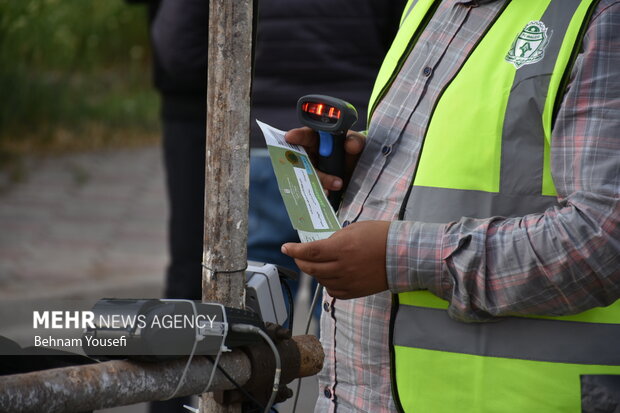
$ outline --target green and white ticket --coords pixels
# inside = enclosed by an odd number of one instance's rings
[[[285,132],[257,120],[258,124],[264,135],[271,160],[278,183],[279,190],[283,199],[292,225],[298,232],[301,242],[308,242],[327,238],[341,228],[334,211],[326,197],[314,168],[304,148],[300,146],[287,143],[284,138]]]

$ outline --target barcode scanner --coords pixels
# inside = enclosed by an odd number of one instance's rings
[[[328,174],[337,176],[343,180],[345,176],[344,143],[347,132],[358,119],[358,114],[353,105],[343,100],[324,95],[307,95],[300,98],[297,104],[297,111],[300,123],[311,128],[319,133],[318,169]],[[343,191],[330,191],[328,199],[334,210],[338,210]]]

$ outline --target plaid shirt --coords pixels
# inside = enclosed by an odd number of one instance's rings
[[[583,52],[578,57],[552,133],[552,172],[561,207],[539,214],[507,219],[467,219],[444,225],[396,220],[416,167],[425,130],[435,103],[445,85],[452,79],[477,40],[499,12],[506,0],[467,1],[445,0],[441,4],[372,117],[366,145],[348,188],[340,214],[343,223],[366,220],[390,220],[386,265],[390,291],[355,300],[335,300],[324,291],[321,337],[326,356],[324,368],[319,377],[320,392],[315,412],[395,412],[390,389],[389,326],[392,293],[427,289],[450,302],[450,316],[460,320],[469,321],[510,314],[554,314],[573,313],[614,302],[620,295],[620,1],[600,0],[585,36]]]

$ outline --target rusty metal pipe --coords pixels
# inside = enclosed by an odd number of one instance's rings
[[[71,413],[125,405],[148,401],[165,399],[171,396],[177,385],[186,363],[186,359],[157,363],[146,363],[120,360],[110,361],[90,365],[53,369],[0,377],[0,412],[23,413],[29,412],[36,413]],[[297,336],[292,339],[295,348],[299,353],[299,367],[295,377],[303,377],[316,374],[321,370],[323,353],[319,341],[313,336]],[[212,368],[211,362],[203,357],[195,357],[189,367],[185,379],[176,396],[183,396],[201,393],[208,383]],[[251,376],[251,363],[244,352],[238,350],[221,355],[219,364],[237,383],[244,385]],[[228,390],[234,387],[223,374],[217,371],[211,386],[212,390]]]

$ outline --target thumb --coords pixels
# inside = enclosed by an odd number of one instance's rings
[[[286,243],[281,246],[281,251],[282,253],[291,257],[294,257],[294,255],[297,250],[298,243]]]
[[[316,241],[304,243],[285,243],[281,248],[282,253],[296,259],[301,259],[301,260],[318,262],[330,260],[331,259],[330,254],[326,254],[323,247],[326,240],[319,240],[321,241]]]

